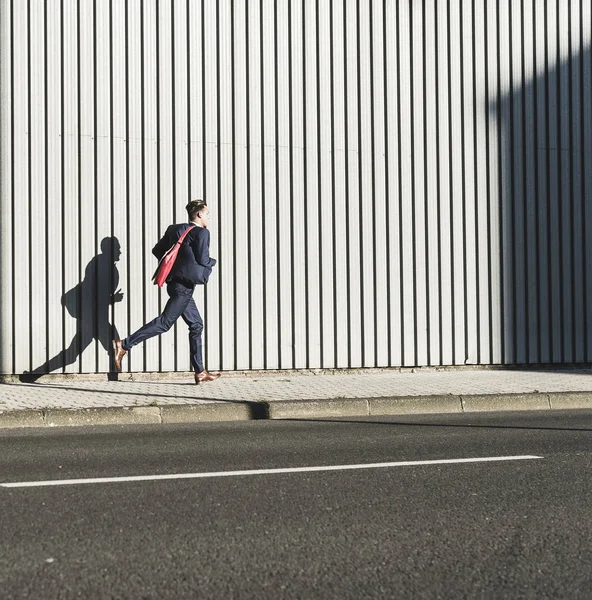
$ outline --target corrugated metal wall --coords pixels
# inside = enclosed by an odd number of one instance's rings
[[[205,314],[207,364],[210,369],[252,369],[513,363],[584,362],[592,355],[591,277],[592,191],[592,8],[583,0],[1,0],[1,260],[0,368],[5,374],[27,371],[108,372],[110,338],[131,332],[158,313],[167,298],[149,283],[155,263],[149,251],[170,221],[182,221],[187,200],[205,197],[212,211],[212,253],[220,263],[206,290],[199,288],[195,298]],[[186,328],[180,323],[177,330],[134,349],[124,367],[133,371],[188,370]]]

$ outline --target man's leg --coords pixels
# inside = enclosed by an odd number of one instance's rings
[[[167,286],[167,292],[170,297],[161,315],[126,338],[121,343],[123,350],[127,351],[136,345],[150,338],[168,331],[179,317],[183,314],[188,304],[192,299],[193,288],[189,288],[177,283],[169,283]]]
[[[193,298],[192,298],[188,304],[182,316],[189,329],[189,337],[191,362],[195,375],[195,383],[197,384],[215,380],[220,377],[220,373],[209,373],[204,367],[202,353],[202,340],[203,322]]]
[[[194,300],[191,298],[186,307],[182,315],[183,319],[189,328],[189,335],[190,357],[192,367],[195,373],[200,373],[204,370],[202,348],[202,342],[203,322]]]

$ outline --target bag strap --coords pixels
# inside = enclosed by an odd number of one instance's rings
[[[176,243],[180,245],[184,240],[187,235],[191,230],[192,228],[197,227],[195,224],[193,224],[185,230],[182,234],[179,239]]]

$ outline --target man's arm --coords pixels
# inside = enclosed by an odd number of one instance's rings
[[[160,260],[168,249],[169,249],[172,244],[169,244],[169,237],[168,235],[170,227],[168,227],[165,233],[162,237],[157,243],[152,250],[153,255],[160,261]]]
[[[209,250],[210,232],[205,228],[203,228],[197,232],[191,244],[192,249],[197,263],[212,270],[216,263],[216,260],[209,255]]]

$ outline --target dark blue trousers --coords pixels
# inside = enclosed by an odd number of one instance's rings
[[[194,287],[189,288],[179,283],[167,283],[167,292],[170,298],[167,303],[162,314],[123,340],[122,345],[125,350],[129,350],[134,346],[146,340],[169,330],[180,316],[189,328],[190,357],[192,367],[197,374],[204,370],[202,352],[202,340],[203,322],[193,298]]]

